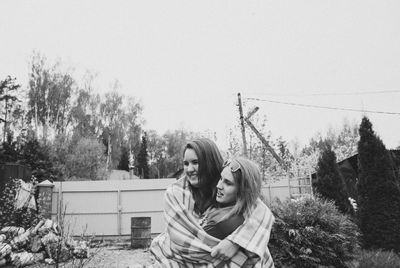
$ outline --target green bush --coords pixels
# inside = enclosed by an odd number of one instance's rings
[[[276,266],[277,267],[314,267],[323,266],[346,267],[348,263],[354,259],[359,248],[358,238],[359,234],[356,224],[351,221],[349,217],[340,213],[337,209],[332,201],[325,201],[318,198],[313,198],[309,197],[296,200],[289,200],[282,203],[278,201],[271,205],[271,209],[276,219],[272,231],[269,247]]]
[[[360,255],[359,261],[358,268],[396,268],[400,267],[400,256],[393,252],[389,251],[383,251],[377,250],[379,251],[362,251]]]

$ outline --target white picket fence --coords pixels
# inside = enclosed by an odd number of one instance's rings
[[[59,222],[62,217],[66,229],[70,234],[75,236],[84,235],[94,235],[105,238],[112,237],[126,237],[131,235],[131,217],[141,217],[146,216],[151,217],[151,233],[156,234],[161,232],[165,229],[165,224],[163,216],[164,200],[164,193],[167,187],[177,180],[174,179],[145,179],[141,180],[103,181],[77,181],[55,182],[52,197],[52,218],[57,219]],[[302,194],[310,191],[311,187],[303,184],[295,183],[291,180],[286,179],[282,181],[268,185],[264,185],[262,191],[268,203],[275,198],[282,200]]]

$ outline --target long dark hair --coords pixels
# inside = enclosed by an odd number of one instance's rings
[[[206,138],[200,138],[188,142],[184,148],[183,155],[188,148],[194,150],[198,159],[199,166],[198,169],[198,175],[199,183],[198,187],[192,187],[190,184],[189,187],[193,195],[195,203],[194,209],[196,213],[201,214],[214,202],[213,197],[216,190],[216,186],[220,178],[220,174],[222,170],[223,160],[222,156],[218,148],[215,143],[211,140]]]

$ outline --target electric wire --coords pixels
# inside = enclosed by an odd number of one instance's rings
[[[318,93],[312,93],[304,94],[306,93],[296,94],[277,94],[261,92],[257,93],[257,95],[275,96],[278,97],[299,97],[320,96],[345,96],[360,95],[381,94],[385,94],[400,93],[400,90],[381,90],[379,91],[369,91],[349,92],[338,92]]]
[[[372,113],[381,114],[396,115],[400,115],[400,112],[391,112],[383,111],[367,110],[363,110],[348,108],[335,107],[327,106],[314,105],[297,103],[288,102],[280,101],[270,100],[255,98],[254,98],[249,97],[244,99],[251,100],[265,102],[280,104],[295,106],[305,107],[312,108],[328,109],[333,110],[337,110],[348,111],[357,112]]]

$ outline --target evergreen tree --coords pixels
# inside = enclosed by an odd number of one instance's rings
[[[13,141],[12,133],[8,133],[7,136],[7,140],[0,145],[0,163],[12,162],[16,162],[21,159],[17,146],[17,142]]]
[[[366,248],[379,248],[387,250],[391,250],[400,251],[400,190],[399,185],[394,175],[394,168],[389,153],[386,149],[381,139],[374,133],[371,123],[367,117],[364,117],[359,128],[360,138],[358,145],[358,149],[359,177],[357,186],[359,207],[358,211],[359,223],[365,249]]]
[[[142,137],[142,141],[141,143],[139,152],[137,158],[138,163],[137,167],[138,167],[139,176],[146,179],[149,178],[149,169],[148,158],[147,145],[147,141],[146,132]]]
[[[352,207],[348,199],[348,192],[346,188],[343,176],[340,172],[337,164],[336,155],[329,144],[326,145],[318,161],[317,168],[317,180],[314,186],[317,192],[324,198],[334,201],[339,210],[343,213],[348,213],[352,214],[354,212]]]
[[[121,157],[118,165],[118,169],[120,170],[124,170],[129,171],[129,152],[127,147],[126,146],[122,146],[121,151]]]
[[[39,182],[43,181],[47,179],[52,180],[59,180],[62,174],[57,170],[53,166],[50,156],[49,151],[49,147],[45,145],[40,143],[37,139],[31,136],[29,140],[22,145],[21,152],[21,163],[30,166],[32,170],[32,175],[36,177]]]

